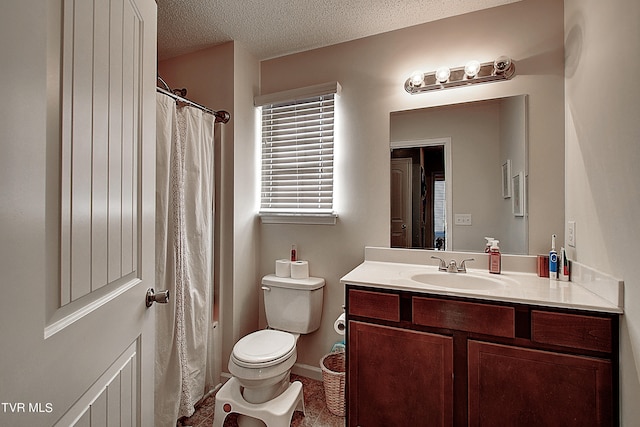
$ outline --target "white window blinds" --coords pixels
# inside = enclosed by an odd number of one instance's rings
[[[334,133],[335,93],[328,93],[285,102],[269,103],[262,106],[261,157],[261,199],[260,214],[316,215],[333,214]]]

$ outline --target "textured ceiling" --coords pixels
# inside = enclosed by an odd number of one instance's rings
[[[158,56],[160,60],[169,58],[233,40],[241,43],[260,60],[334,44],[496,6],[515,2],[520,0],[324,0],[320,1],[300,0],[158,0]]]

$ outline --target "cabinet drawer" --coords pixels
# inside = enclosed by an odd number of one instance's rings
[[[358,290],[350,290],[348,294],[348,309],[350,315],[361,316],[376,319],[400,322],[400,299],[399,295],[395,294]]]
[[[590,316],[532,310],[531,314],[532,340],[539,343],[551,344],[572,347],[588,350],[612,352],[612,320],[608,318],[594,317]]]
[[[413,297],[413,323],[420,325],[478,333],[511,338],[515,336],[515,312],[514,308],[493,305],[419,297]]]

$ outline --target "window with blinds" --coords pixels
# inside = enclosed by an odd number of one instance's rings
[[[329,93],[288,101],[262,104],[261,134],[261,197],[260,214],[264,216],[275,215],[304,216],[335,216],[333,202],[335,93]]]

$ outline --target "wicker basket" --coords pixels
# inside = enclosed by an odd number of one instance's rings
[[[330,412],[337,416],[345,416],[345,352],[342,350],[325,355],[320,361],[320,365],[322,372],[323,381],[327,406]]]

